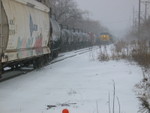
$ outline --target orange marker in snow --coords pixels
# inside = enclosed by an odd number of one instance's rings
[[[62,113],[69,113],[69,110],[67,109],[63,109]]]

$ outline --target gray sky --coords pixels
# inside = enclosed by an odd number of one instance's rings
[[[75,0],[77,3],[80,9],[84,10],[88,10],[90,13],[90,18],[100,21],[102,25],[106,26],[114,35],[119,36],[123,36],[124,33],[131,27],[133,19],[133,6],[137,11],[138,4],[138,0]]]

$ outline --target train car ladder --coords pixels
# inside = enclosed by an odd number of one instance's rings
[[[2,69],[2,60],[3,46],[3,35],[2,32],[3,34],[2,30],[3,28],[2,21],[2,0],[0,0],[0,77],[1,79]]]

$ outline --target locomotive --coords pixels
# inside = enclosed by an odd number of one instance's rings
[[[49,12],[50,12],[50,8],[49,8],[43,4],[35,0],[1,0],[0,5],[0,60],[0,77],[3,72],[4,72],[4,68],[7,67],[16,68],[33,64],[34,68],[37,68],[41,66],[47,62],[54,57],[58,56],[59,51],[66,51],[76,49],[78,49],[82,47],[86,47],[92,44],[93,42],[94,36],[92,40],[91,38],[91,34],[82,32],[80,30],[72,29],[70,30],[66,28],[60,26],[55,20],[51,18]]]
[[[113,42],[113,37],[110,33],[106,32],[102,32],[104,33],[101,33],[99,37],[97,39],[97,43],[102,44],[100,45],[105,45],[109,44]]]

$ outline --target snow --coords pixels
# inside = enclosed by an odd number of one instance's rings
[[[97,60],[99,49],[95,48],[90,51],[83,54],[76,54],[76,56],[60,61],[42,68],[42,69],[31,72],[4,82],[0,83],[0,113],[60,113],[65,108],[69,109],[71,113],[98,113],[109,113],[108,104],[108,96],[110,93],[111,101],[111,107],[112,109],[113,89],[113,81],[115,81],[116,91],[116,96],[119,98],[121,106],[121,113],[137,113],[139,107],[138,100],[135,95],[134,90],[134,85],[140,81],[142,77],[142,72],[140,67],[134,64],[132,64],[124,60],[116,61],[101,62]],[[63,53],[62,57],[72,55],[77,52],[73,51],[68,53]],[[118,104],[116,99],[115,102],[115,112],[118,112]],[[47,109],[47,105],[52,106],[50,105],[57,106]],[[61,58],[59,56],[56,60]]]

